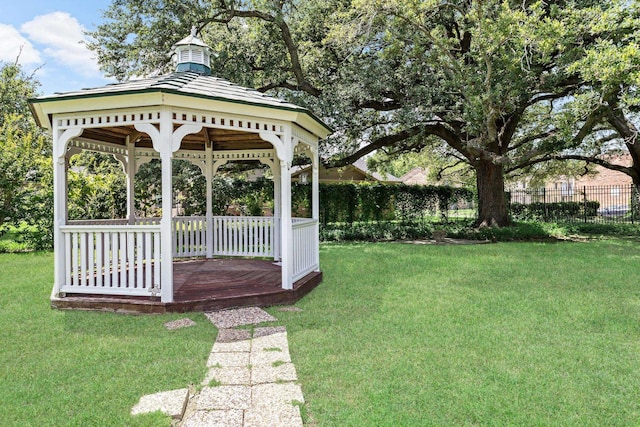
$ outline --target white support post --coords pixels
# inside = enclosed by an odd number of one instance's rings
[[[291,128],[285,130],[283,138],[284,142],[280,148],[276,147],[280,164],[280,191],[281,209],[280,213],[281,219],[280,224],[281,228],[280,235],[282,288],[288,290],[293,289],[293,234],[291,208],[291,166],[293,158],[293,143],[291,135]]]
[[[212,190],[213,168],[213,143],[207,143],[205,148],[206,158],[205,168],[206,188],[206,258],[213,258],[213,254],[214,244],[213,240],[214,236],[212,206]]]
[[[160,122],[159,130],[153,125],[146,123],[134,125],[137,131],[146,133],[151,137],[154,150],[160,153],[162,168],[162,205],[161,232],[161,303],[173,302],[173,235],[172,208],[173,204],[172,179],[172,167],[173,153],[179,149],[183,138],[188,134],[197,133],[202,129],[202,125],[192,124],[183,125],[173,131],[172,111],[167,107],[163,107],[160,113]]]
[[[292,281],[293,263],[292,221],[291,212],[291,176],[290,163],[286,161],[280,161],[281,177],[281,183],[280,187],[281,191],[281,240],[282,280],[282,289],[292,289],[293,285]]]
[[[160,115],[159,144],[160,142],[161,172],[162,212],[161,223],[161,302],[173,302],[173,238],[172,215],[173,196],[172,187],[172,167],[173,153],[171,145],[172,141],[173,125],[171,118],[171,113],[169,109],[163,108]]]
[[[281,169],[279,164],[272,168],[273,175],[274,197],[273,223],[274,229],[273,255],[276,262],[281,260],[281,236],[280,232],[281,228],[280,224],[281,216],[281,202],[282,204],[281,195]]]
[[[311,149],[312,163],[312,219],[315,220],[315,242],[313,243],[315,246],[315,264],[318,266],[317,271],[319,271],[319,164],[318,151]]]
[[[135,195],[134,188],[136,168],[135,153],[135,143],[131,141],[129,136],[126,136],[127,154],[126,172],[127,178],[127,216],[129,225],[135,225]]]
[[[54,271],[54,288],[52,294],[53,297],[59,297],[60,289],[65,283],[66,278],[65,267],[65,258],[69,255],[65,253],[64,239],[59,227],[65,225],[66,211],[66,160],[63,156],[62,158],[54,158],[54,174],[53,178],[54,182],[54,252],[55,258]],[[56,133],[58,132],[54,132],[54,140]]]
[[[54,116],[53,123],[53,161],[54,173],[53,177],[54,195],[54,204],[53,208],[54,222],[54,285],[52,293],[52,297],[56,297],[60,296],[60,289],[65,283],[67,275],[66,268],[66,260],[69,255],[65,251],[64,239],[62,234],[61,227],[67,224],[67,161],[66,154],[68,141],[73,138],[79,136],[82,132],[82,128],[74,128],[68,129],[62,132],[58,129],[57,121]]]

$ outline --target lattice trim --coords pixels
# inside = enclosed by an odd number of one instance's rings
[[[256,133],[267,131],[280,135],[284,134],[285,130],[285,124],[239,115],[229,115],[207,112],[199,110],[172,110],[172,116],[173,122],[177,124],[188,124],[193,123],[202,124],[207,127]]]
[[[55,118],[59,129],[63,130],[69,128],[75,127],[92,128],[120,126],[129,126],[138,123],[158,123],[160,118],[160,112],[156,109],[137,109],[135,110],[117,110],[94,112],[58,117]]]
[[[119,145],[109,143],[83,139],[81,138],[77,138],[70,141],[67,146],[69,148],[77,148],[82,150],[86,150],[109,154],[127,155],[127,148]]]

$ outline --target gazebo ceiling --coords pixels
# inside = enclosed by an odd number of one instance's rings
[[[204,150],[207,144],[212,144],[214,150],[239,150],[262,149],[271,149],[273,145],[261,139],[257,133],[246,132],[231,130],[212,128],[204,128],[201,132],[194,134],[190,134],[184,137],[181,144],[181,149],[192,150]],[[121,126],[115,127],[88,128],[84,129],[81,137],[110,143],[123,146],[126,146],[126,138],[129,137],[136,147],[152,147],[152,143],[150,137],[146,134],[138,132],[133,126]],[[173,126],[177,128],[178,124]]]

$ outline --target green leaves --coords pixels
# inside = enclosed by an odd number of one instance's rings
[[[105,14],[109,20],[92,34],[96,42],[92,45],[104,70],[121,78],[169,70],[167,54],[172,44],[188,33],[190,25],[197,25],[204,40],[218,53],[211,63],[214,74],[246,86],[255,87],[312,109],[337,130],[322,143],[321,154],[339,166],[378,149],[387,148],[398,153],[435,145],[422,141],[429,137],[439,138],[454,154],[478,171],[480,162],[491,161],[497,170],[516,170],[582,149],[585,142],[591,148],[599,138],[587,138],[611,126],[602,113],[612,99],[617,113],[640,106],[639,85],[638,1],[623,0],[567,0],[563,2],[491,0],[328,0],[281,1],[253,0],[238,1],[116,0]],[[487,178],[480,170],[478,180],[495,179],[484,187],[502,185],[503,177]]]

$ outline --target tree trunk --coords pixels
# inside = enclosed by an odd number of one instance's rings
[[[499,227],[508,226],[510,222],[505,194],[504,179],[504,170],[502,165],[497,165],[489,160],[478,160],[475,165],[478,195],[478,218],[476,222],[476,226],[495,226]]]

